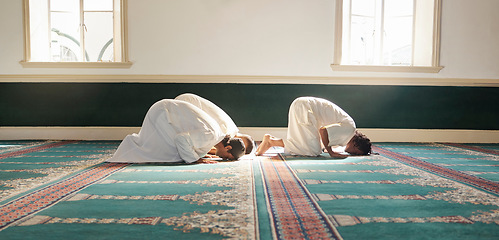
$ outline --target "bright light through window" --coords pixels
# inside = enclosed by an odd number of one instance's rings
[[[407,66],[412,65],[413,33],[414,19],[413,14],[414,4],[413,0],[348,0],[344,1],[343,20],[343,55],[342,63],[353,65],[378,65]]]
[[[29,0],[29,61],[35,62],[123,62],[121,50],[121,31],[120,27],[121,22],[120,11],[120,0]]]

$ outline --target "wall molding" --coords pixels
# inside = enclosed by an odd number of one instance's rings
[[[42,83],[46,82],[57,83],[230,83],[253,84],[315,84],[338,85],[378,85],[417,86],[464,86],[487,87],[499,87],[499,79],[482,79],[460,78],[428,78],[406,77],[353,77],[331,76],[269,76],[247,75],[155,75],[145,74],[101,75],[58,74],[0,74],[0,83],[12,82],[25,83]]]
[[[442,142],[465,143],[499,143],[499,130],[468,130],[446,129],[385,129],[361,128],[360,130],[365,134],[374,142]],[[0,127],[0,140],[121,140],[128,134],[139,132],[140,127]],[[240,132],[248,134],[254,137],[257,141],[261,140],[264,134],[269,133],[277,137],[284,138],[286,135],[287,128],[257,127],[240,127]]]
[[[133,63],[128,61],[129,62],[39,62],[23,61],[18,62],[25,68],[131,68]]]
[[[336,71],[345,71],[368,72],[394,72],[417,73],[438,73],[444,67],[438,66],[435,67],[431,66],[387,66],[365,65],[349,65],[331,64],[331,68]]]

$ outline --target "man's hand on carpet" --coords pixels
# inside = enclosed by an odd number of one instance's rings
[[[349,155],[345,153],[341,153],[337,152],[331,150],[331,151],[328,152],[331,157],[334,158],[343,159],[348,157]]]
[[[214,164],[219,162],[217,161],[206,158],[202,158],[193,163],[198,164]]]

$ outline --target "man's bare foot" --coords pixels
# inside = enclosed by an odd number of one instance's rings
[[[284,144],[283,139],[274,137],[269,134],[265,134],[262,142],[258,147],[256,153],[257,156],[259,156],[263,155],[266,151],[272,147],[284,147]]]
[[[270,141],[271,135],[269,134],[265,134],[262,141],[259,145],[256,151],[256,155],[259,156],[263,155],[271,146],[271,142]]]

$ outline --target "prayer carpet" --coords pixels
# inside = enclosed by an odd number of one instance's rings
[[[280,149],[274,149],[262,157],[246,156],[238,161],[221,162],[217,164],[126,164],[106,163],[120,143],[116,141],[0,141],[0,239],[244,239],[497,239],[499,230],[498,165],[499,144],[401,143],[375,143],[375,155],[349,158],[340,160],[327,158],[325,154],[317,157],[290,156],[282,154]]]

